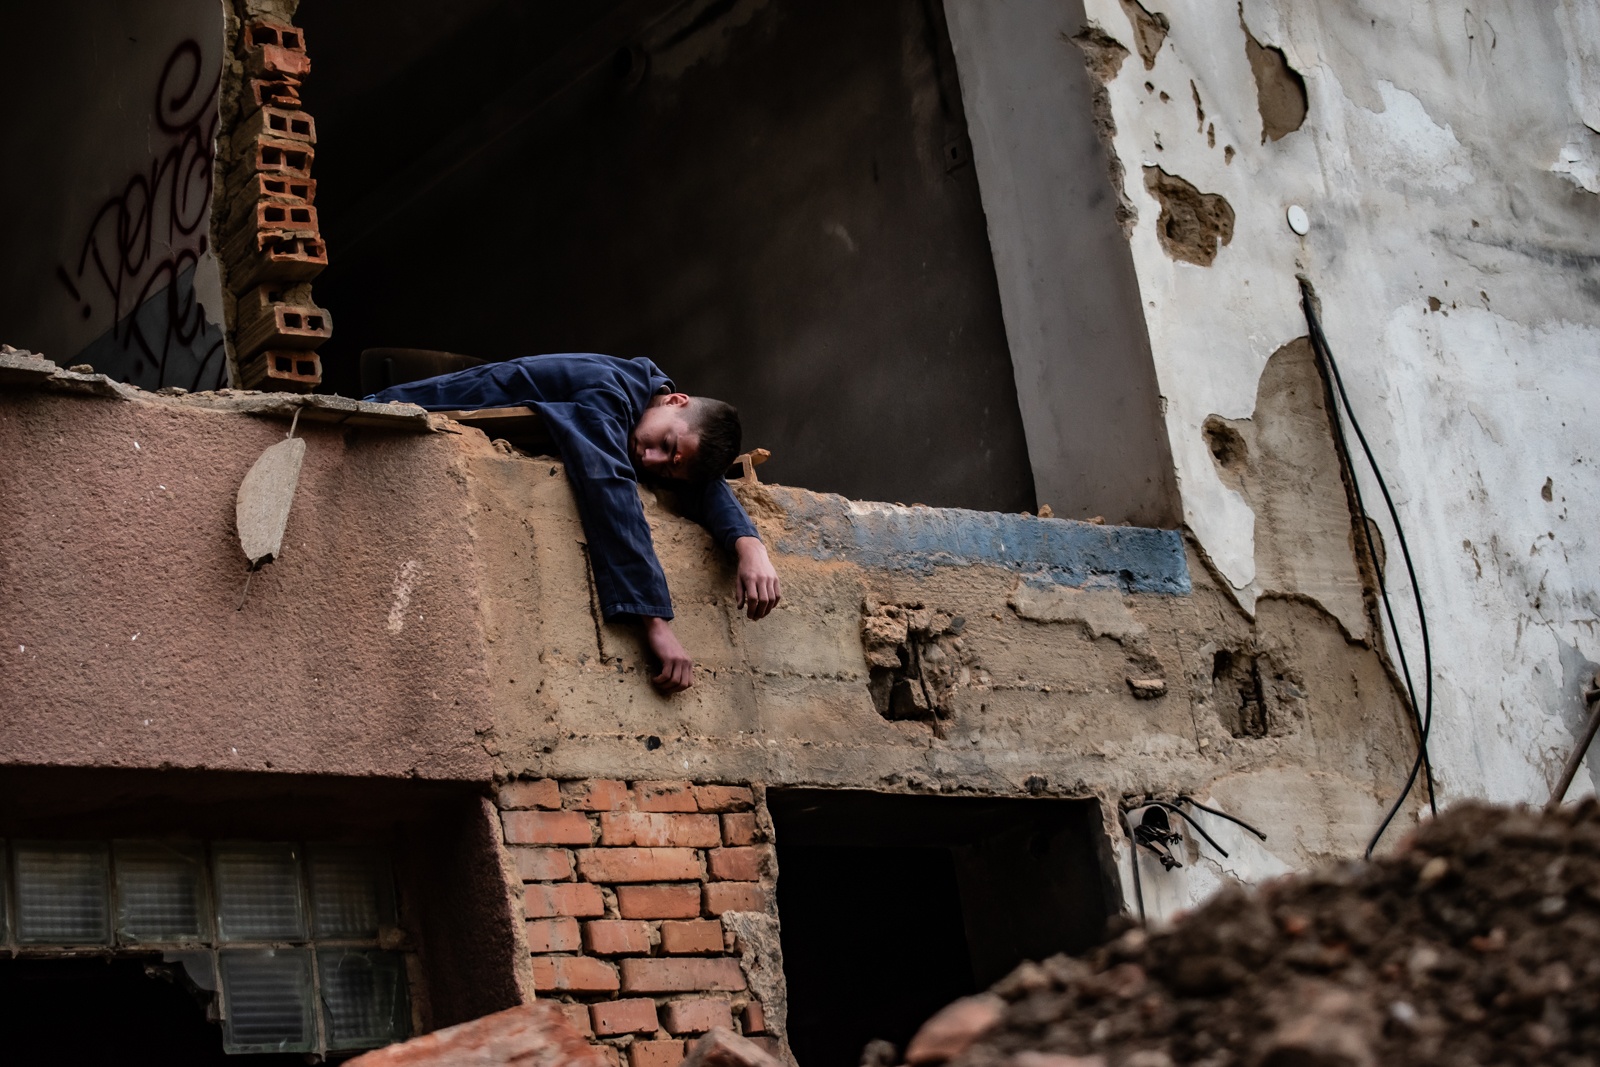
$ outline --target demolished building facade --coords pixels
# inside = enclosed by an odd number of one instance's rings
[[[218,1050],[338,1056],[538,998],[555,998],[619,1067],[675,1067],[692,1035],[724,1025],[810,1064],[850,1062],[868,1037],[903,1040],[928,1011],[1033,957],[1094,944],[1112,914],[1171,915],[1217,889],[1361,853],[1412,773],[1424,713],[1438,797],[1543,802],[1586,714],[1596,590],[1583,517],[1592,494],[1600,8],[1572,0],[1540,10],[1258,0],[1241,5],[1154,3],[628,3],[536,21],[511,5],[388,4],[383,26],[306,1],[196,2],[57,30],[137,103],[78,113],[86,130],[14,196],[40,203],[15,253],[0,328],[23,352],[0,353],[4,741],[0,741],[6,982],[128,999],[162,969]],[[688,386],[735,400],[774,461],[735,487],[784,576],[783,605],[752,626],[732,606],[730,569],[701,530],[643,494],[698,683],[673,699],[655,695],[637,636],[599,621],[577,512],[559,461],[436,414],[339,398],[364,392],[358,347],[408,343],[499,357],[582,345],[657,358]],[[280,556],[253,573],[240,553],[234,503],[244,474],[286,432],[306,445]],[[1347,415],[1358,415],[1385,486],[1362,461]],[[36,143],[61,142],[60,120],[41,110]],[[1392,833],[1427,809],[1420,781]]]

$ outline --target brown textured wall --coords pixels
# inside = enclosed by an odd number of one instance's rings
[[[285,423],[169,403],[6,393],[0,401],[0,686],[7,722],[0,736],[0,763],[192,768],[485,779],[491,764],[475,733],[490,725],[467,527],[463,521],[466,492],[451,439],[299,425],[309,447],[281,558],[256,575],[239,610],[246,569],[234,529],[234,492],[258,454],[285,434]]]

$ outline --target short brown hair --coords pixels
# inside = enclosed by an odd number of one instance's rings
[[[723,477],[741,451],[742,427],[737,408],[720,400],[702,397],[692,397],[691,413],[688,421],[698,434],[698,450],[687,472],[688,480],[700,483]]]

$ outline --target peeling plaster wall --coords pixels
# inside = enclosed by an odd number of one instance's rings
[[[1281,486],[1278,505],[1265,501],[1214,456],[1207,420],[1264,424],[1269,360],[1307,333],[1295,277],[1304,272],[1320,293],[1325,329],[1406,527],[1432,632],[1437,688],[1431,751],[1444,796],[1543,802],[1583,718],[1580,692],[1600,655],[1600,560],[1586,526],[1600,510],[1595,423],[1600,385],[1600,44],[1600,4],[1573,0],[1555,4],[1269,0],[1156,0],[1144,7],[1169,25],[1149,68],[1129,58],[1107,83],[1115,152],[1128,174],[1123,192],[1139,212],[1131,241],[1187,524],[1240,603],[1255,611],[1270,592],[1309,596],[1345,619],[1350,566],[1323,536],[1321,578],[1283,568],[1281,504],[1319,499],[1311,487]],[[1208,267],[1173,257],[1160,240],[1162,206],[1137,175],[1154,166],[1231,205],[1233,230]],[[1269,76],[1264,97],[1252,65],[1250,37],[1260,44],[1254,69],[1269,69],[1273,47],[1304,80],[1308,111],[1299,129],[1284,130],[1284,81]],[[1419,661],[1418,628],[1393,529],[1379,520],[1405,643]],[[1088,22],[1135,54],[1133,4],[1086,0]],[[1305,208],[1311,229],[1302,239],[1284,222],[1287,207]],[[1596,757],[1589,764],[1573,793],[1592,789]],[[1369,507],[1381,501],[1375,483],[1361,476]],[[1039,31],[1077,32],[1064,22]]]

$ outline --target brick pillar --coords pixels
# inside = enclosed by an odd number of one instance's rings
[[[314,119],[300,107],[299,87],[311,68],[303,32],[293,24],[257,17],[242,22],[235,44],[244,72],[229,140],[230,162],[224,176],[223,237],[217,246],[235,311],[230,327],[239,385],[251,389],[306,391],[320,383],[322,371],[317,349],[332,333],[331,315],[313,302],[309,282],[328,264],[315,207],[315,182],[310,176],[315,155],[316,131]]]
[[[718,1026],[750,1037],[785,1059],[779,1040],[767,1034],[764,1006],[751,990],[723,914],[752,911],[775,916],[773,855],[751,787],[677,781],[543,780],[506,783],[498,792],[503,832],[523,884],[524,911],[538,997],[559,1000],[576,1025],[619,1067],[677,1067],[694,1037]]]

